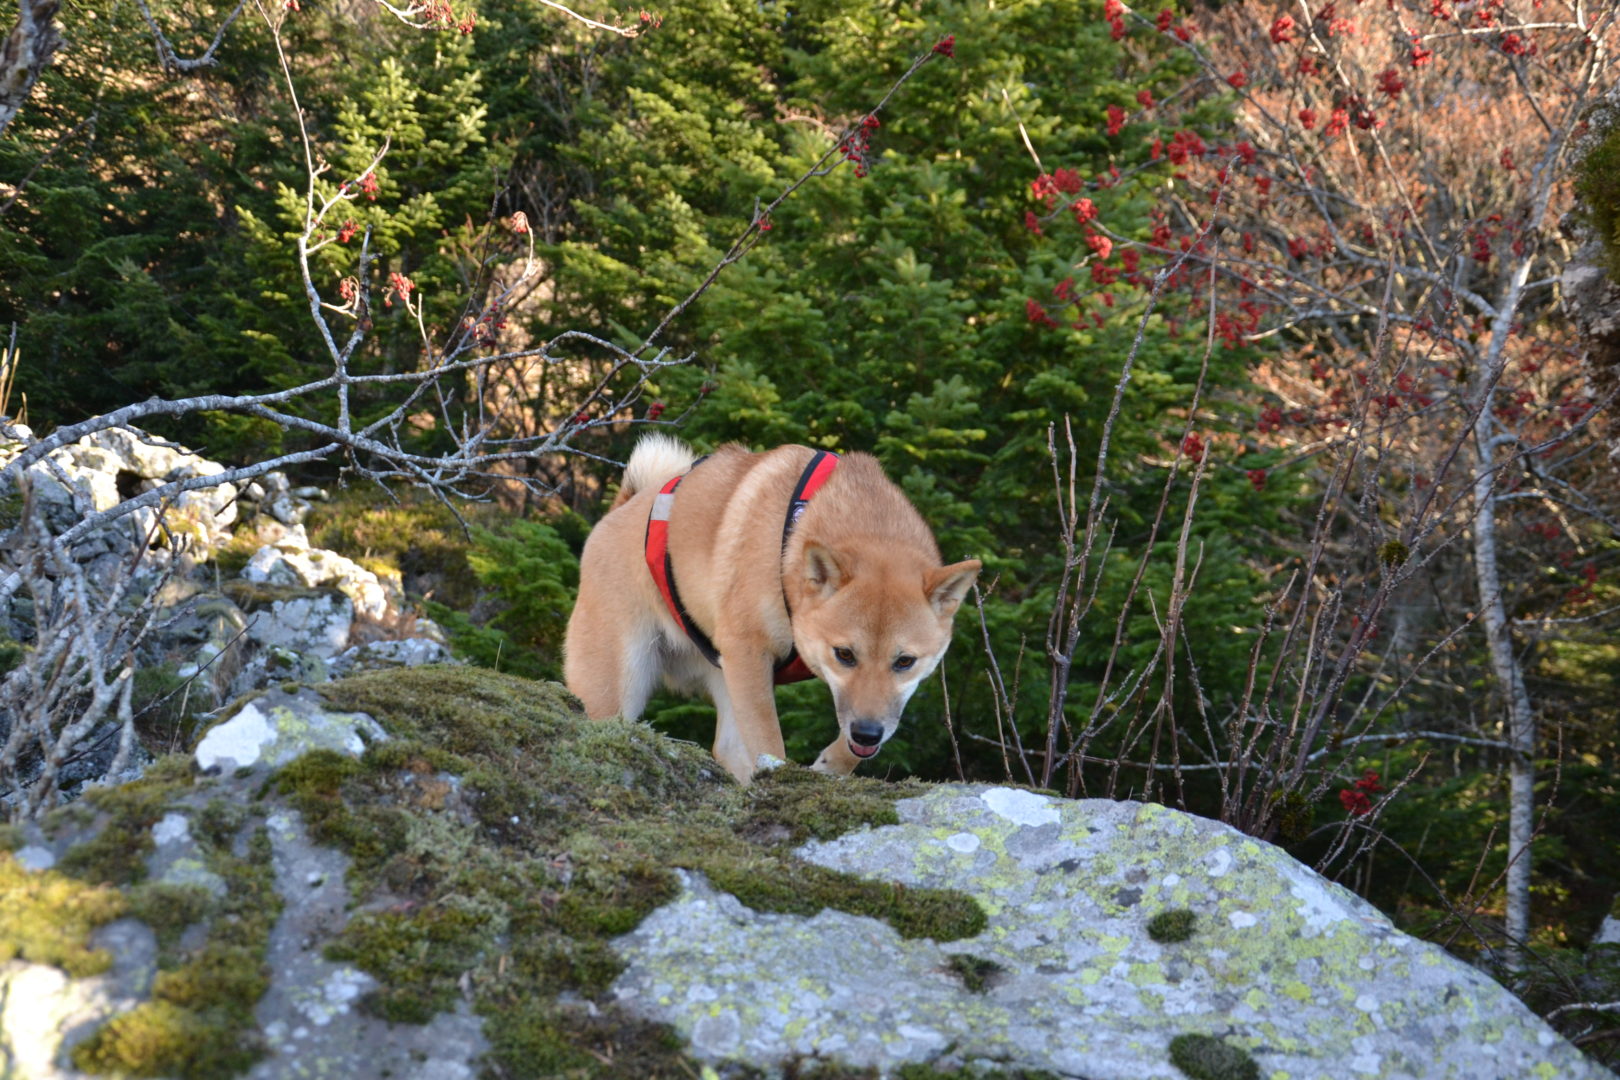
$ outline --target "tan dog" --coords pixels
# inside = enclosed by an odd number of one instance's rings
[[[615,504],[590,535],[582,552],[580,593],[567,629],[565,679],[592,717],[638,717],[660,680],[677,691],[705,691],[717,708],[714,755],[739,781],[748,782],[764,754],[782,758],[785,752],[775,706],[773,682],[814,675],[830,684],[841,732],[813,764],[820,771],[847,775],[895,732],[908,697],[937,665],[949,642],[954,615],[981,568],[975,559],[942,567],[936,540],[913,506],[868,454],[823,455],[805,446],[787,446],[757,454],[730,444],[694,465],[695,453],[674,438],[651,434],[637,443]],[[671,602],[655,577],[658,565],[672,570],[675,599]],[[667,559],[647,554],[667,531]],[[784,672],[795,651],[805,667]],[[678,477],[678,491],[660,492]]]

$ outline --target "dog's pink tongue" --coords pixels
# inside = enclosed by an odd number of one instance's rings
[[[863,759],[868,758],[876,754],[880,748],[880,744],[868,747],[861,746],[851,741],[847,741],[847,744],[852,753]]]

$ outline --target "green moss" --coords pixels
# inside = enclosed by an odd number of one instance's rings
[[[1195,930],[1197,920],[1195,913],[1187,909],[1170,909],[1157,914],[1148,921],[1147,930],[1149,937],[1156,942],[1165,943],[1175,943],[1184,941],[1191,937]]]
[[[78,815],[97,810],[104,823],[94,837],[69,849],[58,863],[59,871],[92,883],[133,884],[144,879],[146,858],[154,848],[150,830],[192,783],[193,761],[189,755],[178,754],[160,758],[147,767],[141,779],[118,787],[94,788],[87,792],[78,807],[69,807]],[[50,822],[61,822],[67,818],[52,818]]]
[[[77,978],[104,972],[112,961],[106,951],[90,948],[88,940],[92,930],[123,915],[127,906],[124,896],[114,888],[84,883],[54,871],[28,872],[9,854],[0,854],[0,963],[15,959],[58,966]]]
[[[210,869],[227,884],[223,899],[185,887],[147,885],[131,890],[131,913],[151,922],[163,943],[167,939],[149,1001],[109,1021],[73,1050],[73,1063],[85,1072],[135,1076],[167,1076],[190,1080],[214,1080],[239,1074],[263,1056],[263,1048],[252,1012],[270,983],[264,962],[271,930],[280,913],[281,901],[275,892],[269,833],[262,826],[249,838],[243,858],[231,852],[244,817],[214,808],[192,820],[207,822],[195,832]],[[178,953],[173,944],[184,927],[211,915],[207,939],[194,950]],[[183,910],[166,914],[159,909],[166,899]]]
[[[25,835],[21,827],[5,824],[0,824],[0,852],[14,851],[23,846]]]
[[[343,784],[365,773],[362,763],[337,751],[322,749],[306,753],[280,770],[275,776],[274,785],[302,815],[310,834],[317,842],[342,849],[354,858],[363,872],[373,869],[404,845],[407,822],[404,813],[387,807],[367,806],[352,811],[341,795]]]
[[[768,835],[773,830],[786,829],[785,840],[796,844],[808,839],[830,839],[857,827],[899,824],[894,800],[921,794],[924,786],[915,782],[897,785],[859,776],[835,779],[798,765],[785,765],[758,776],[748,790],[749,828]]]
[[[85,1072],[147,1077],[173,1076],[188,1080],[231,1076],[251,1066],[262,1052],[256,1047],[244,1044],[235,1033],[218,1025],[206,1014],[161,1000],[152,1000],[114,1018],[71,1051],[74,1065]]]
[[[987,926],[986,913],[970,895],[950,890],[914,889],[897,883],[872,881],[802,863],[789,864],[745,855],[694,859],[694,867],[703,871],[716,887],[733,894],[742,903],[757,910],[809,916],[829,908],[888,921],[903,938],[930,938],[943,943],[977,935]]]
[[[219,797],[211,800],[199,811],[192,816],[190,824],[192,834],[199,842],[220,850],[230,850],[235,838],[248,819],[248,809],[238,804]]]
[[[1607,132],[1592,145],[1576,168],[1576,191],[1586,217],[1592,226],[1608,258],[1611,278],[1620,283],[1620,124],[1611,120]]]
[[[201,886],[160,883],[145,883],[131,888],[128,893],[128,914],[145,923],[154,931],[161,950],[166,953],[173,949],[187,928],[209,916],[214,908],[214,895]]]
[[[950,958],[949,967],[958,976],[969,991],[975,993],[983,993],[988,987],[993,977],[1004,969],[999,963],[989,959],[958,953]]]
[[[488,919],[488,912],[465,902],[451,901],[412,913],[388,912],[365,914],[354,919],[339,941],[325,951],[330,960],[352,962],[380,979],[383,985],[373,992],[367,1004],[375,1015],[394,1022],[426,1023],[435,1013],[453,1007],[459,977],[475,966],[502,927]]]
[[[1200,1034],[1183,1034],[1171,1040],[1169,1050],[1171,1062],[1192,1080],[1260,1080],[1259,1066],[1247,1052],[1212,1036]]]
[[[92,838],[69,849],[56,864],[61,872],[84,881],[103,884],[131,884],[142,880],[146,873],[145,859],[155,847],[149,829],[132,829],[122,824],[109,824]]]
[[[1378,557],[1380,562],[1387,567],[1398,567],[1406,562],[1410,554],[1409,550],[1405,544],[1397,539],[1392,539],[1381,545],[1378,550]]]

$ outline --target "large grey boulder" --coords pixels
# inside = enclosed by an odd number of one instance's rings
[[[611,992],[629,1012],[675,1025],[702,1060],[745,1062],[768,1069],[801,1057],[826,1056],[891,1075],[902,1066],[1023,1068],[1081,1080],[1181,1078],[1169,1049],[1177,1036],[1211,1037],[1248,1053],[1262,1077],[1499,1080],[1595,1080],[1606,1076],[1497,983],[1438,948],[1397,931],[1379,911],[1274,848],[1218,823],[1153,805],[1095,800],[1067,801],[1009,788],[953,785],[897,804],[902,824],[858,832],[801,849],[804,857],[823,866],[918,886],[962,889],[980,899],[990,918],[984,934],[951,944],[902,939],[886,923],[830,910],[810,918],[757,914],[687,874],[682,895],[615,943],[628,965]],[[1194,912],[1193,933],[1183,941],[1155,941],[1148,930],[1152,917],[1175,909]],[[976,993],[958,971],[985,982]]]
[[[1437,948],[1397,932],[1379,912],[1274,848],[1217,823],[1149,804],[1064,800],[1005,786],[943,785],[890,805],[894,786],[783,769],[739,792],[700,751],[634,725],[588,719],[559,688],[465,668],[396,669],[316,690],[271,690],[204,734],[192,761],[164,759],[141,784],[97,794],[10,839],[0,854],[0,900],[53,910],[87,904],[88,948],[108,951],[99,968],[82,949],[0,960],[0,1076],[80,1080],[75,1065],[184,1060],[193,1037],[218,1049],[219,1071],[189,1074],[256,1077],[713,1076],[719,1080],[812,1075],[815,1061],[841,1075],[1040,1076],[1080,1080],[1600,1079],[1607,1076],[1492,980]],[[870,895],[911,897],[987,918],[928,920],[929,932],[975,934],[952,941],[900,937],[892,923],[861,915],[845,885],[814,895],[847,908],[797,916],[758,876],[821,890],[797,858],[857,878],[902,884]],[[100,863],[122,891],[101,899],[82,876]],[[1231,1054],[1226,1071],[1197,1071],[1191,1055]],[[810,820],[827,840],[792,847],[793,828]],[[1167,912],[1191,912],[1190,934],[1165,933]],[[731,894],[689,868],[667,879],[664,866],[706,866]],[[619,907],[621,891],[646,890],[646,906]],[[77,957],[77,978],[52,965],[51,955]],[[187,997],[188,979],[229,989]],[[134,852],[144,881],[118,868]],[[228,992],[240,1007],[216,1016]]]

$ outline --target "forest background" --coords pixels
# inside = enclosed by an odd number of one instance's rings
[[[1543,1013],[1620,995],[1610,961],[1585,947],[1620,890],[1620,592],[1612,385],[1561,311],[1558,278],[1584,231],[1620,240],[1620,135],[1603,119],[1615,15],[1552,0],[1305,5],[1189,2],[1137,12],[1117,2],[750,3],[698,0],[656,11],[585,10],[601,27],[527,0],[419,5],[404,17],[372,2],[146,6],[139,0],[87,0],[61,9],[65,43],[0,138],[0,325],[14,325],[11,403],[40,432],[151,398],[274,393],[332,370],[300,278],[299,237],[335,319],[364,324],[356,371],[417,372],[452,352],[498,358],[465,377],[509,439],[563,432],[568,451],[502,465],[520,479],[458,506],[361,482],[345,458],[308,464],[297,479],[334,493],[313,524],[320,544],[396,568],[469,661],[554,678],[582,541],[639,434],[671,429],[696,445],[801,443],[875,453],[935,527],[947,559],[985,559],[985,596],[875,768],[888,775],[1012,780],[1084,795],[1162,799],[1262,835],[1375,901],[1408,929],[1502,970]],[[250,411],[211,408],[144,424],[227,463],[259,462],[316,440]],[[790,754],[806,761],[828,736],[827,689],[814,682],[778,692]],[[627,380],[615,364],[724,261],[741,252],[659,337],[685,363]],[[707,742],[709,707],[667,697],[647,717],[670,734]],[[311,184],[289,80],[336,208],[312,227],[304,201]],[[1564,1027],[1598,1055],[1616,1049],[1616,1013],[1571,1011]],[[425,454],[452,446],[450,416],[419,409],[402,437]],[[355,412],[383,416],[401,400],[393,385],[355,391]],[[598,335],[538,364],[523,354],[572,330]],[[319,396],[294,406],[321,422],[340,406]]]

